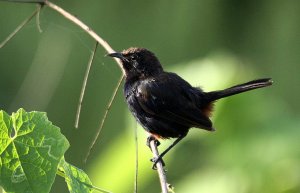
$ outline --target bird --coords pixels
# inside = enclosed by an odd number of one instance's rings
[[[161,160],[164,163],[162,159],[179,141],[186,137],[191,128],[197,128],[209,131],[214,131],[215,129],[210,118],[212,115],[214,104],[217,100],[237,94],[255,89],[261,88],[272,85],[273,82],[271,78],[263,78],[254,80],[228,88],[221,90],[206,92],[198,87],[194,87],[174,72],[168,72],[164,70],[159,60],[154,53],[145,48],[135,47],[131,47],[120,52],[109,53],[108,56],[120,59],[125,76],[125,80],[123,92],[125,99],[132,114],[140,125],[150,134],[147,140],[148,146],[151,140],[155,140],[159,146],[159,140],[164,139],[176,138],[176,140],[157,157],[150,160],[154,162],[153,169],[156,167],[156,163]]]

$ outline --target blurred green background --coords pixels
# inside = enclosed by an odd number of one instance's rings
[[[236,0],[143,1],[133,0],[91,0],[87,1],[59,0],[53,2],[64,8],[79,18],[110,43],[115,50],[121,50],[131,46],[145,47],[156,53],[166,70],[176,72],[195,86],[200,86],[207,91],[222,88],[262,77],[273,77],[274,86],[225,99],[217,103],[213,119],[217,132],[209,133],[203,130],[192,129],[187,137],[166,156],[168,182],[174,186],[177,193],[196,193],[200,192],[219,193],[300,193],[300,105],[299,101],[300,93],[300,2],[295,0],[265,0],[261,1],[251,0],[240,1]],[[50,120],[59,127],[72,144],[66,155],[66,160],[84,170],[88,173],[95,185],[116,193],[133,192],[135,171],[135,157],[134,134],[136,124],[128,110],[120,90],[113,104],[104,127],[87,164],[82,163],[89,146],[96,133],[107,104],[121,74],[119,68],[111,58],[104,57],[106,51],[99,47],[90,75],[83,104],[79,130],[74,129],[74,120],[82,82],[89,57],[94,46],[94,41],[83,31],[46,6],[39,15],[43,32],[39,33],[34,19],[5,46],[0,51],[0,108],[10,113],[22,107],[29,111],[33,110],[46,111]],[[139,161],[138,192],[149,193],[160,192],[157,173],[151,170],[151,153],[145,145],[146,134],[138,125]],[[0,1],[0,41],[4,40],[18,25],[35,10],[36,6],[31,4],[16,4]],[[62,178],[57,177],[52,192],[68,192]],[[163,142],[160,151],[172,142],[168,140]]]

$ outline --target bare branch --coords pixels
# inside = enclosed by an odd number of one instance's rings
[[[98,42],[96,42],[94,49],[92,53],[89,61],[88,64],[85,74],[83,83],[80,96],[77,110],[75,122],[75,128],[78,128],[80,116],[82,103],[84,95],[87,82],[89,74],[90,69],[93,62],[96,51],[97,50]]]
[[[156,165],[157,171],[159,176],[162,192],[163,193],[168,193],[168,186],[165,172],[163,166],[162,162],[163,161],[159,160]],[[159,154],[156,143],[155,144],[155,140],[151,140],[150,143],[150,147],[153,154],[154,158],[158,158],[159,156]]]

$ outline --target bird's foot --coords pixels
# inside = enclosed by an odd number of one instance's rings
[[[149,135],[147,138],[146,146],[147,145],[151,150],[150,143],[153,139],[154,141],[156,146],[158,147],[160,144],[160,143],[153,135]]]
[[[158,156],[160,157],[154,157],[150,159],[151,163],[152,161],[153,163],[152,169],[155,170],[157,170],[157,168],[156,164],[159,162],[161,162],[162,166],[164,167],[165,166],[165,162],[163,161],[162,157]]]
[[[154,157],[150,159],[151,163],[152,161],[153,163],[152,169],[155,170],[157,169],[156,164],[159,162],[161,162],[163,167],[164,165],[165,167],[165,164],[162,158],[162,156],[157,156],[159,157]],[[157,140],[155,136],[151,135],[150,134],[147,138],[147,140],[146,144],[150,149],[152,151],[150,144],[152,140],[153,141],[154,140],[155,145],[157,148],[160,144],[161,143]]]

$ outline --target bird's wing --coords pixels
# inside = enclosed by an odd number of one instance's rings
[[[190,127],[197,127],[209,130],[213,130],[211,121],[205,115],[201,110],[199,96],[194,92],[199,92],[199,90],[195,90],[191,85],[177,75],[172,73],[166,73],[154,78],[141,81],[141,84],[137,87],[135,96],[136,96],[138,102],[142,109],[148,113],[176,123]]]

